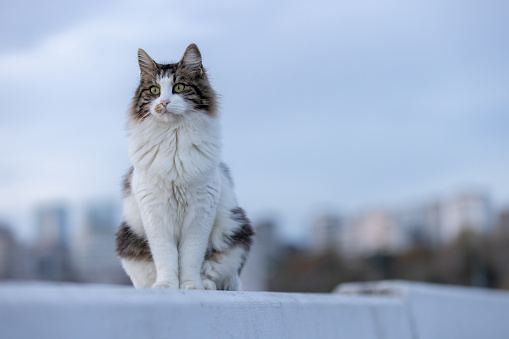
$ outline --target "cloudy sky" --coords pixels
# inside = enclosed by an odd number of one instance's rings
[[[119,199],[120,178],[129,165],[124,127],[127,105],[138,81],[137,48],[144,48],[157,62],[178,62],[188,43],[198,44],[216,90],[221,93],[224,149],[224,160],[232,167],[240,202],[256,219],[268,215],[277,217],[285,234],[296,237],[303,233],[313,215],[327,208],[346,214],[374,206],[397,206],[473,187],[489,192],[498,206],[509,205],[509,25],[508,1],[434,0],[406,2],[365,0],[353,1],[165,1],[155,2],[95,0],[81,4],[64,1],[31,2],[24,0],[15,2],[2,1],[0,9],[0,218],[14,226],[23,237],[30,233],[30,216],[35,205],[50,201],[67,201],[73,204],[108,197]]]

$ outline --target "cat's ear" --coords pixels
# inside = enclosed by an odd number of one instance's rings
[[[190,72],[195,74],[201,76],[204,72],[202,64],[202,59],[201,54],[196,44],[190,44],[186,49],[182,58],[179,63],[179,66],[185,68]]]
[[[139,50],[138,48],[138,61],[140,69],[140,72],[141,76],[146,75],[151,76],[155,76],[157,69],[157,65],[144,50],[140,48]]]

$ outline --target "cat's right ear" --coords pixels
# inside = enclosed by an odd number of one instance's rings
[[[140,75],[143,76],[148,76],[152,77],[155,76],[157,69],[157,65],[144,50],[140,48],[139,50],[138,48],[138,61],[140,69]]]

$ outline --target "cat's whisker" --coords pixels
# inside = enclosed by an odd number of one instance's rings
[[[142,121],[147,117],[150,115],[150,111],[147,112],[147,113],[143,115],[140,119]]]
[[[198,129],[198,126],[196,122],[191,119],[188,115],[183,115],[183,116],[186,120],[194,129]]]

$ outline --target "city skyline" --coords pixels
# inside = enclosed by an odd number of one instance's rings
[[[509,209],[499,210],[495,209],[490,196],[483,192],[467,191],[448,195],[439,200],[431,200],[424,202],[411,202],[404,208],[387,207],[369,208],[352,215],[341,215],[331,211],[318,217],[312,224],[311,233],[310,249],[315,253],[322,253],[328,251],[332,251],[347,257],[366,256],[380,254],[390,255],[403,253],[418,247],[440,248],[449,245],[466,233],[470,233],[480,237],[490,238],[503,230],[497,229],[503,225],[497,224],[499,217]]]
[[[336,266],[331,267],[341,279],[346,279],[352,271],[347,267],[355,267],[356,263],[374,260],[375,266],[380,258],[412,258],[413,253],[420,253],[429,259],[429,255],[439,256],[458,246],[484,246],[491,251],[500,251],[500,242],[507,238],[509,209],[499,210],[494,209],[489,195],[473,191],[459,194],[451,194],[439,201],[413,202],[411,209],[367,209],[354,215],[324,214],[307,226],[310,233],[309,244],[293,243],[281,233],[277,221],[269,218],[255,222],[256,238],[242,277],[246,290],[267,290],[273,288],[281,288],[281,278],[290,273],[281,265],[282,260],[303,260],[303,267],[300,272],[305,272],[311,261],[314,268],[325,267],[332,253],[345,262],[344,273]],[[18,279],[86,282],[91,283],[130,284],[114,251],[114,235],[120,218],[118,205],[111,201],[85,203],[78,216],[76,207],[60,203],[40,205],[34,212],[34,226],[39,235],[29,243],[20,242],[5,224],[0,224],[0,279]],[[317,279],[315,288],[324,288],[326,280]],[[79,230],[68,221],[72,219],[78,220]],[[495,262],[498,272],[503,275],[503,267]],[[483,277],[489,279],[489,271],[482,271]],[[490,245],[481,245],[492,242],[497,248],[491,249]],[[276,284],[272,280],[275,275],[279,277]],[[479,283],[488,283],[488,280],[475,280]],[[505,286],[503,276],[499,286]],[[464,239],[471,239],[466,244]]]
[[[426,197],[422,196],[405,199],[405,202],[393,203],[381,202],[377,204],[367,204],[349,211],[340,208],[324,207],[314,208],[306,217],[299,222],[302,224],[300,237],[293,237],[285,233],[284,226],[279,216],[273,213],[260,214],[253,219],[255,224],[268,222],[275,223],[278,236],[287,243],[307,247],[313,247],[313,241],[310,237],[315,222],[323,218],[327,220],[331,218],[340,222],[351,222],[371,213],[387,213],[400,219],[409,219],[405,223],[410,224],[414,221],[417,215],[422,214],[423,209],[430,209],[437,206],[454,206],[454,202],[465,196],[481,197],[486,201],[489,212],[491,226],[496,215],[509,210],[509,206],[495,201],[489,192],[470,187],[470,189],[454,190],[440,194],[434,194]],[[66,229],[60,231],[59,239],[64,239],[70,243],[78,243],[79,239],[90,226],[91,211],[110,211],[110,218],[115,230],[122,220],[122,204],[120,198],[109,198],[103,197],[76,202],[57,200],[41,202],[31,207],[27,225],[30,230],[28,236],[17,232],[17,224],[8,222],[4,220],[0,220],[3,224],[13,231],[16,239],[27,244],[44,240],[40,233],[41,227],[41,211],[51,210],[60,211],[65,217]],[[452,213],[453,218],[461,220],[463,212]],[[454,234],[446,238],[452,238]],[[433,224],[433,221],[427,222]]]

